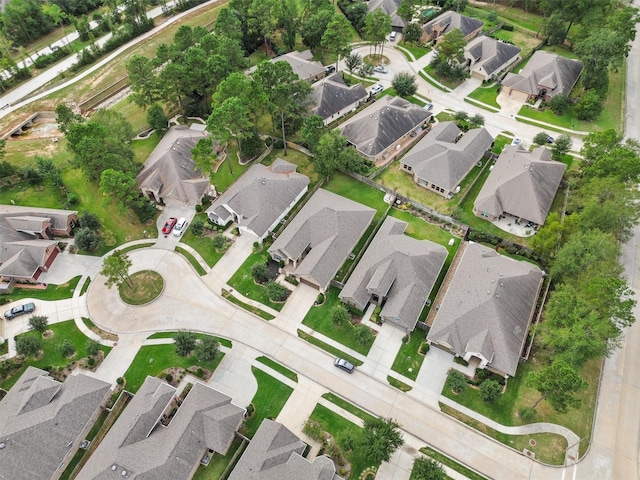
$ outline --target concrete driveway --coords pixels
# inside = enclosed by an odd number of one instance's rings
[[[524,105],[525,101],[506,94],[503,89],[499,94],[496,99],[497,103],[501,106],[501,111],[503,114],[507,114],[513,117],[515,117]]]
[[[102,258],[94,256],[75,254],[71,254],[67,248],[60,254],[59,254],[48,271],[42,274],[38,281],[45,283],[59,285],[67,282],[77,276],[87,275],[93,278],[99,273],[102,267]]]

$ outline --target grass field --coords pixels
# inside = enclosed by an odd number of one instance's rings
[[[149,270],[144,270],[132,274],[129,278],[131,285],[126,281],[119,285],[119,293],[122,300],[129,305],[144,305],[156,299],[161,294],[164,287],[164,281],[161,275],[156,272]]]
[[[220,351],[213,362],[199,362],[195,356],[181,357],[176,354],[176,348],[174,344],[163,344],[159,345],[150,345],[141,347],[124,376],[126,380],[126,389],[134,394],[138,390],[148,375],[153,376],[158,376],[164,369],[175,367],[180,367],[186,369],[192,366],[198,366],[213,372],[224,357],[224,353]]]
[[[182,255],[189,262],[199,275],[205,275],[207,273],[198,260],[188,251],[180,246],[176,246],[175,251]]]
[[[258,383],[258,389],[251,402],[255,409],[253,415],[244,422],[246,436],[252,438],[262,422],[264,418],[275,419],[282,409],[293,391],[293,389],[259,369],[252,367],[252,372]]]
[[[199,237],[194,234],[192,229],[188,229],[181,239],[182,242],[188,245],[198,252],[198,253],[205,261],[209,267],[213,267],[222,257],[226,251],[221,253],[214,248],[212,237],[205,235]],[[207,216],[205,212],[195,214],[194,220],[198,219],[202,220],[204,224],[210,226],[207,222]],[[215,235],[223,232],[215,230],[210,234]]]
[[[370,420],[377,418],[356,406],[339,397],[332,393],[326,393],[322,395],[322,398],[329,400],[330,402],[334,404],[365,421]]]
[[[253,300],[257,301],[278,311],[283,308],[285,302],[272,302],[269,298],[267,290],[264,286],[255,283],[251,272],[252,266],[258,263],[265,264],[269,258],[266,244],[259,253],[252,253],[231,278],[227,283],[242,295]]]
[[[8,390],[13,386],[20,376],[28,366],[32,366],[43,369],[53,367],[63,367],[75,361],[87,357],[86,346],[88,339],[76,326],[74,320],[69,320],[58,323],[49,325],[48,329],[54,332],[52,336],[43,340],[42,356],[36,359],[30,357],[25,360],[22,367],[12,376],[3,380],[0,384],[1,388]],[[76,355],[71,359],[63,357],[58,350],[58,345],[62,343],[65,339],[73,344],[76,350]],[[111,351],[112,348],[100,345],[100,349],[104,352],[105,356]],[[39,332],[30,331],[19,335],[40,336]]]
[[[431,51],[431,49],[418,45],[409,44],[401,41],[399,45],[403,48],[409,51],[414,56],[415,60],[417,60]]]
[[[134,151],[135,159],[136,163],[142,165],[156,147],[161,139],[157,134],[153,134],[147,139],[136,140],[132,142],[132,146]]]
[[[316,338],[312,335],[310,335],[299,329],[297,331],[298,336],[309,343],[319,348],[336,357],[344,358],[354,365],[359,366],[363,364],[363,362],[337,348],[334,347]]]

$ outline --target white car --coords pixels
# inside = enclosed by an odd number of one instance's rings
[[[384,90],[384,87],[380,84],[376,84],[371,88],[370,93],[371,95],[375,95],[379,93]]]
[[[386,74],[388,73],[388,69],[386,67],[382,66],[376,66],[375,68],[374,66],[374,71],[380,73]]]
[[[187,227],[188,222],[187,221],[184,217],[181,217],[178,221],[173,229],[173,235],[177,237],[181,236],[183,234]]]
[[[512,146],[517,146],[521,144],[521,138],[517,137],[514,137],[511,143]]]

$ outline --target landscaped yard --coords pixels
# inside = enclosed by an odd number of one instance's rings
[[[338,288],[331,286],[326,294],[324,303],[319,306],[314,306],[309,310],[302,323],[315,331],[324,335],[364,355],[367,355],[374,341],[373,336],[367,344],[363,345],[357,341],[355,328],[351,323],[347,323],[341,326],[336,326],[331,319],[331,310],[341,303],[338,296],[339,292]]]
[[[392,366],[392,370],[410,379],[415,380],[424,360],[425,356],[419,352],[420,347],[426,340],[427,330],[416,328],[410,335],[410,341],[401,345]]]
[[[374,420],[376,417],[368,413],[356,406],[339,397],[332,393],[326,393],[321,396],[327,400],[354,415],[358,417],[364,421],[369,420]]]
[[[25,360],[21,368],[8,378],[4,378],[0,384],[1,388],[8,390],[13,386],[20,376],[28,366],[33,366],[37,368],[46,369],[53,367],[64,367],[77,360],[87,357],[86,346],[88,339],[76,326],[74,320],[69,320],[47,326],[48,328],[53,333],[51,337],[43,339],[42,355],[37,359],[30,357]],[[77,354],[72,358],[64,358],[57,348],[65,339],[74,345]],[[40,332],[30,331],[20,335],[40,336]],[[111,348],[104,346],[98,347],[103,351],[105,356],[110,352]]]
[[[223,163],[219,166],[217,170],[211,177],[211,184],[214,184],[219,194],[227,190],[251,165],[251,163],[240,165],[238,155],[237,144],[235,140],[231,140],[227,148],[227,156]],[[231,167],[229,167],[229,163],[231,163]]]
[[[424,72],[439,82],[447,87],[451,90],[455,89],[462,84],[465,80],[454,80],[447,78],[439,76],[435,71],[434,67],[432,65],[428,65],[424,68]]]
[[[132,141],[132,146],[134,151],[135,159],[136,163],[143,164],[156,147],[161,139],[158,134],[154,134],[146,139]]]
[[[409,51],[414,57],[416,61],[423,56],[431,51],[431,49],[418,45],[407,43],[401,41],[399,45],[403,48]]]
[[[231,340],[206,334],[191,332],[191,335],[197,339],[201,340],[207,337],[212,337],[219,343],[223,346],[228,348],[232,348],[232,344]],[[148,339],[173,338],[174,338],[178,332],[172,331],[167,332],[157,332],[149,336]]]
[[[182,255],[192,266],[197,273],[202,276],[207,273],[198,260],[188,251],[180,246],[176,246],[175,251]]]
[[[492,84],[488,86],[483,85],[479,87],[469,94],[468,97],[470,98],[489,105],[499,109],[501,108],[496,99],[499,92],[499,88],[496,84]]]
[[[45,289],[38,289],[22,288],[16,287],[11,293],[0,296],[1,299],[6,299],[10,302],[26,298],[31,298],[49,301],[67,299],[72,298],[74,292],[81,277],[82,276],[76,276],[70,280],[70,281],[60,285],[48,284]]]
[[[337,173],[322,187],[325,189],[342,196],[370,207],[376,209],[376,214],[373,221],[375,223],[383,216],[388,206],[384,201],[384,192],[378,190],[342,173]]]
[[[251,439],[265,418],[275,419],[282,409],[293,391],[293,389],[259,369],[252,367],[252,372],[256,379],[258,384],[258,390],[253,398],[251,403],[255,409],[251,417],[244,422],[245,431],[244,434]]]
[[[194,234],[192,229],[188,229],[181,239],[182,242],[190,246],[199,253],[199,254],[205,261],[209,267],[213,267],[222,257],[226,251],[220,252],[214,248],[212,236],[222,233],[222,230],[215,229],[211,230],[205,230],[205,234],[199,237]],[[199,219],[208,227],[212,226],[207,221],[207,216],[205,212],[195,214],[194,220]]]
[[[141,347],[124,376],[126,380],[125,388],[134,394],[140,387],[148,375],[153,376],[159,375],[163,370],[174,367],[180,367],[186,369],[193,366],[197,366],[214,372],[216,368],[224,356],[224,353],[219,352],[213,362],[201,362],[193,355],[186,357],[177,356],[175,344],[162,344],[160,345],[149,345]]]
[[[363,362],[339,349],[334,347],[323,341],[299,329],[297,331],[298,336],[309,343],[319,348],[336,357],[344,358],[357,367],[357,366],[361,366]]]

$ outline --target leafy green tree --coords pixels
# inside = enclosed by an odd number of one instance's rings
[[[101,230],[102,226],[100,221],[97,215],[85,211],[80,215],[79,219],[79,223],[81,227],[90,229],[97,232]]]
[[[550,98],[547,104],[554,114],[561,116],[564,112],[570,105],[570,101],[567,95],[563,94],[559,94]]]
[[[314,114],[306,118],[301,133],[308,149],[312,152],[316,152],[315,151],[320,139],[324,132],[324,120],[318,115]]]
[[[289,294],[289,290],[275,281],[268,281],[265,286],[267,290],[268,296],[271,301],[278,302],[282,302],[286,300]]]
[[[155,130],[161,138],[166,133],[169,127],[168,124],[169,119],[165,114],[163,108],[157,103],[153,103],[150,107],[147,112],[147,121],[151,129]]]
[[[193,352],[196,347],[196,339],[194,335],[190,332],[186,331],[181,331],[176,333],[174,337],[174,341],[176,348],[176,353],[178,356],[185,357],[189,356]]]
[[[61,356],[65,358],[69,358],[73,357],[76,353],[76,349],[73,343],[72,343],[67,339],[66,339],[56,347]]]
[[[637,142],[630,139],[623,141],[614,130],[607,130],[602,132],[595,132],[586,136],[581,151],[582,158],[581,169],[584,176],[588,178],[601,177],[614,177],[623,182],[640,180],[640,152]]]
[[[126,66],[130,87],[132,91],[130,99],[139,106],[145,108],[156,103],[161,98],[155,62],[139,54],[135,54],[127,61]]]
[[[376,55],[378,46],[382,46],[380,55],[383,55],[383,46],[386,39],[392,30],[391,17],[380,8],[366,14],[365,20],[364,33],[366,38],[372,42],[374,47],[374,56]]]
[[[296,0],[282,0],[279,16],[278,23],[281,29],[283,42],[289,50],[293,50],[295,48],[296,38],[299,30],[298,13],[298,5]]]
[[[262,263],[255,263],[251,268],[251,273],[253,278],[255,282],[260,284],[264,284],[269,281],[268,269],[266,265]]]
[[[268,51],[270,48],[269,38],[275,30],[277,24],[279,4],[277,0],[253,0],[248,9],[248,14],[247,23],[249,31],[263,38],[265,47]]]
[[[469,117],[467,112],[463,111],[459,111],[454,113],[454,120],[457,122],[464,122],[468,121]]]
[[[219,351],[220,344],[215,338],[210,336],[207,336],[203,338],[196,344],[194,352],[199,362],[212,362],[216,357]]]
[[[337,305],[331,309],[331,320],[334,325],[340,327],[349,322],[350,317],[348,312],[346,308],[342,305]]]
[[[341,168],[341,153],[346,148],[347,142],[345,138],[336,130],[331,130],[321,136],[315,151],[315,156],[313,160],[313,166],[318,175],[324,178],[329,178],[335,170]]]
[[[373,339],[373,334],[370,328],[365,325],[360,324],[354,327],[354,336],[358,344],[365,346],[371,343]]]
[[[74,233],[74,243],[77,248],[84,251],[89,252],[93,251],[97,249],[100,243],[100,238],[96,232],[96,231],[86,227],[81,227],[76,229]]]
[[[332,21],[334,13],[332,9],[320,9],[306,19],[302,25],[302,38],[303,44],[309,48],[314,50],[321,45],[322,39],[328,25]]]
[[[2,24],[4,34],[17,45],[27,45],[37,38],[50,32],[53,28],[53,23],[50,17],[44,14],[41,3],[36,0],[12,0],[5,4],[3,9]]]
[[[417,8],[423,3],[419,0],[402,0],[400,4],[397,9],[396,14],[408,24],[413,18],[416,13]]]
[[[542,29],[544,34],[547,38],[547,42],[551,45],[560,45],[564,42],[566,31],[565,27],[566,25],[562,17],[558,12],[554,12],[546,18]]]
[[[90,357],[94,357],[98,355],[100,350],[100,344],[96,340],[90,339],[86,341],[86,351],[88,356]]]
[[[561,221],[560,216],[557,212],[551,212],[548,216],[544,224],[535,235],[531,237],[530,246],[539,257],[543,260],[543,264],[548,265],[553,261],[558,251],[571,235],[578,228],[579,216],[575,215],[565,216]]]
[[[444,58],[449,65],[462,61],[463,57],[464,48],[466,45],[466,41],[462,33],[459,29],[455,29],[444,35],[438,45],[438,57]]]
[[[215,22],[214,29],[216,34],[225,36],[235,41],[239,44],[242,43],[244,35],[242,27],[242,23],[239,17],[239,13],[235,10],[229,7],[225,7],[220,10]]]
[[[394,88],[399,96],[406,98],[411,96],[415,94],[417,90],[417,84],[415,78],[415,76],[408,72],[400,72],[395,74],[392,81],[393,88]]]
[[[447,376],[446,385],[455,393],[460,394],[466,389],[468,384],[467,379],[462,373],[454,369],[450,369]]]
[[[478,128],[484,126],[485,122],[484,116],[480,114],[475,114],[469,118],[469,124],[471,128]]]
[[[42,342],[41,338],[36,337],[32,335],[24,335],[24,334],[17,337],[16,342],[16,350],[19,355],[27,357],[35,357],[42,348]]]
[[[494,380],[485,380],[480,387],[480,396],[483,401],[487,403],[494,403],[502,394],[502,387],[498,381]]]
[[[225,248],[228,244],[228,240],[225,236],[221,234],[218,234],[213,237],[212,241],[213,247],[217,250],[221,250]]]
[[[414,22],[407,24],[403,31],[403,39],[406,43],[410,43],[415,44],[419,43],[422,37],[422,30],[420,24]]]
[[[357,52],[353,52],[345,57],[345,64],[349,71],[350,75],[353,75],[353,72],[358,70],[363,64],[363,59]]]
[[[42,334],[44,334],[47,329],[48,325],[48,317],[40,315],[35,315],[30,317],[28,322],[29,324],[29,328]]]
[[[328,24],[321,40],[321,45],[336,55],[336,70],[338,70],[339,57],[348,55],[350,51],[350,32],[351,26],[348,20],[343,15],[336,13]]]
[[[213,149],[211,139],[207,138],[201,138],[191,151],[191,156],[194,161],[196,168],[200,170],[205,174],[211,176],[214,174],[214,170],[217,158]]]
[[[57,115],[56,121],[58,124],[58,128],[61,132],[66,133],[69,125],[83,121],[83,116],[76,114],[65,104],[57,104],[55,111]]]
[[[103,260],[103,267],[100,273],[107,278],[105,284],[109,289],[114,285],[119,286],[125,282],[126,282],[129,288],[133,288],[133,284],[129,276],[129,270],[132,265],[132,262],[126,252],[122,250],[116,250]]]
[[[575,106],[574,110],[578,119],[583,120],[593,120],[597,118],[604,108],[602,99],[596,90],[587,90]]]
[[[192,222],[190,227],[191,231],[195,236],[200,237],[204,234],[204,222],[199,218],[195,218]]]
[[[535,144],[540,145],[546,145],[549,136],[546,132],[542,131],[544,132],[540,132],[534,136],[533,141]]]
[[[368,461],[373,464],[377,464],[389,461],[394,452],[404,444],[403,436],[400,430],[400,425],[392,419],[380,417],[365,420],[364,422],[362,435],[360,439],[360,450]]]
[[[445,480],[448,478],[442,466],[434,460],[422,455],[414,459],[411,478],[417,480]]]
[[[573,143],[570,136],[564,134],[560,134],[556,139],[554,143],[552,144],[551,149],[552,158],[555,160],[561,160],[569,151],[572,147]]]
[[[103,203],[108,204],[113,201],[121,214],[125,212],[126,208],[140,195],[136,181],[132,173],[127,173],[112,169],[106,169],[101,173],[100,188],[100,192],[103,196]]]
[[[535,388],[543,395],[533,404],[534,410],[541,401],[546,400],[554,410],[560,413],[566,413],[570,407],[579,408],[580,404],[580,399],[574,395],[584,389],[588,386],[574,369],[562,361],[556,360],[549,365],[538,372],[531,374],[528,380],[531,386]]]
[[[232,138],[236,138],[240,155],[244,158],[242,146],[242,141],[248,138],[251,134],[252,123],[248,116],[250,110],[247,104],[241,99],[237,97],[230,97],[221,104],[214,107],[212,112],[207,121],[207,128],[213,136],[223,142],[227,142]],[[228,163],[230,171],[232,172],[232,167],[229,159]]]
[[[551,269],[551,274],[556,281],[562,281],[566,279],[577,278],[591,267],[598,268],[602,265],[609,265],[618,272],[620,267],[616,267],[619,249],[616,239],[612,234],[603,232],[597,229],[575,232],[558,253]]]
[[[43,158],[36,155],[36,168],[39,174],[45,179],[51,182],[51,184],[58,187],[62,187],[63,183],[61,171],[59,167],[55,164],[51,158]]]

